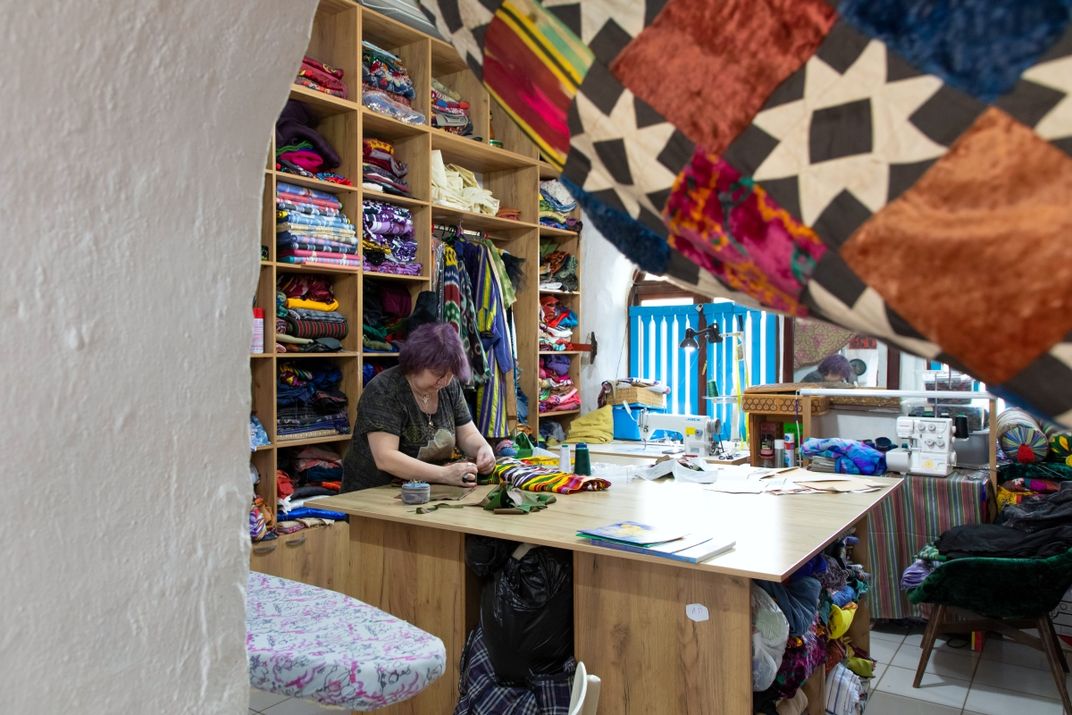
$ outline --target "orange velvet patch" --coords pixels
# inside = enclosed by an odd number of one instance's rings
[[[612,72],[627,87],[685,133],[695,143],[718,155],[752,120],[772,91],[796,70],[814,53],[835,21],[835,10],[823,0],[670,0],[652,23],[626,46],[611,65]]]
[[[866,222],[844,245],[840,252],[850,266],[925,337],[937,343],[985,382],[1000,383],[1013,377],[1072,330],[1072,159],[1000,110],[989,108],[953,146],[913,187]]]

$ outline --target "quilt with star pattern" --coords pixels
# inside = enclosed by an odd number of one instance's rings
[[[973,374],[993,391],[1043,416],[1072,426],[1072,38],[1069,0],[550,0],[425,0],[440,30],[552,165],[599,230],[638,266],[703,295],[724,297],[787,315],[824,319]]]

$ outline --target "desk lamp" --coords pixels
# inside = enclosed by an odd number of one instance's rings
[[[697,339],[711,343],[721,343],[723,339],[717,324],[713,323],[698,331],[694,330],[691,326],[686,328],[684,339],[679,343],[679,348],[689,351],[695,350],[699,348],[699,343]]]

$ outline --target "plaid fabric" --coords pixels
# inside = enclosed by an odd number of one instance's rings
[[[459,700],[453,715],[568,715],[572,679],[576,666],[574,660],[569,659],[560,673],[548,675],[533,674],[527,687],[501,685],[497,682],[483,636],[482,626],[478,626],[469,634],[462,656],[460,667]]]

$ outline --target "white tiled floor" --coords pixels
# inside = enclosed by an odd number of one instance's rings
[[[935,645],[920,688],[912,688],[912,682],[921,652],[921,628],[910,632],[890,626],[876,626],[871,635],[872,655],[879,663],[871,684],[872,693],[864,715],[1061,715],[1062,710],[1046,659],[1041,653],[1023,645],[991,636],[987,639],[982,653],[971,652],[963,639],[953,644],[966,646],[955,649],[942,637]]]
[[[953,648],[942,638],[936,644],[920,688],[912,688],[912,681],[920,655],[921,629],[910,631],[879,625],[871,634],[871,654],[878,662],[871,684],[872,692],[864,715],[1061,715],[1062,709],[1045,657],[1040,652],[1023,645],[993,637],[988,638],[981,655],[966,648]],[[269,715],[338,715],[339,710],[324,708],[314,703],[279,696],[251,689],[250,713]]]

